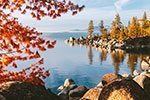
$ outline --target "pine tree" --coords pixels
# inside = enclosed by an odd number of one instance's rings
[[[119,13],[117,13],[116,16],[115,20],[117,27],[121,28],[121,25]]]
[[[104,24],[103,20],[101,20],[99,26],[101,34],[102,39],[106,39],[107,37],[107,30],[108,29],[104,28]]]
[[[104,27],[104,23],[103,20],[101,20],[99,26],[99,27],[101,31]]]
[[[129,28],[131,24],[129,20],[128,23],[128,28]]]
[[[136,38],[138,35],[138,31],[137,22],[137,18],[133,17],[132,20],[132,22],[129,28],[129,37],[132,38]]]
[[[126,40],[129,36],[128,35],[129,30],[128,29],[126,25],[124,31],[124,32],[126,36]]]
[[[101,30],[102,36],[101,34],[102,39],[106,39],[107,37],[107,28],[106,30],[105,28]]]
[[[119,39],[120,35],[120,31],[122,26],[122,22],[121,24],[120,19],[119,13],[117,13],[115,19],[116,20],[112,22],[111,29],[111,39],[115,39],[113,38],[118,39]]]
[[[94,28],[93,24],[93,20],[90,20],[88,30],[89,34],[89,38],[93,37],[92,36],[92,33]]]
[[[149,29],[148,25],[147,16],[145,11],[142,19],[141,31],[144,37],[145,36],[147,35],[147,31],[146,31],[148,27]],[[149,32],[148,31],[148,33],[149,33]]]
[[[122,27],[120,34],[119,40],[125,40],[126,38],[126,36],[123,28]]]

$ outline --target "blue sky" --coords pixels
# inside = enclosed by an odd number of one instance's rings
[[[82,5],[82,4],[86,6],[83,11],[78,14],[74,16],[72,16],[70,12],[66,14],[62,15],[63,16],[56,19],[52,19],[48,17],[43,18],[41,21],[38,21],[32,18],[31,17],[31,16],[27,14],[25,15],[21,15],[17,13],[15,13],[15,16],[19,16],[19,20],[23,25],[27,25],[33,27],[34,27],[39,31],[43,32],[58,31],[69,31],[73,29],[86,29],[88,26],[89,20],[93,20],[95,26],[99,24],[100,20],[104,19],[104,24],[109,26],[114,19],[117,12],[119,13],[121,17],[121,21],[125,24],[130,20],[132,19],[132,16],[136,16],[139,18],[141,18],[145,10],[147,13],[148,19],[150,15],[150,0],[70,0],[73,2]]]

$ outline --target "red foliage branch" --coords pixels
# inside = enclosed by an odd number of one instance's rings
[[[48,70],[44,70],[44,67],[41,68],[40,65],[43,64],[43,59],[40,54],[39,51],[45,51],[48,49],[54,48],[55,43],[56,45],[56,40],[52,42],[44,40],[44,39],[40,37],[43,34],[36,31],[35,28],[25,27],[17,21],[17,18],[12,17],[10,13],[14,12],[15,10],[19,10],[22,14],[24,14],[29,11],[31,13],[32,17],[37,19],[38,20],[42,19],[41,18],[41,17],[48,16],[53,18],[54,19],[59,16],[63,13],[67,13],[69,10],[73,13],[71,14],[74,15],[81,11],[84,7],[84,6],[79,7],[79,6],[74,4],[70,1],[66,2],[66,0],[61,1],[55,0],[0,0],[0,83],[4,82],[17,80],[18,81],[23,81],[30,82],[34,84],[39,84],[44,85],[44,83],[41,79],[41,78],[45,79],[45,78],[50,76],[50,74]],[[17,72],[7,70],[7,67],[10,66],[14,68],[18,68],[16,62],[18,60],[23,61],[27,60],[31,60],[32,59],[40,59],[37,63],[33,64],[26,68],[21,71]],[[8,10],[11,12],[7,14],[5,14],[4,9],[10,9]]]
[[[29,82],[36,84],[40,84],[44,85],[44,82],[39,78],[43,78],[44,79],[50,75],[48,71],[45,71],[44,73],[44,69],[37,66],[43,64],[43,58],[41,59],[35,64],[31,66],[26,68],[19,72],[14,72],[6,70],[4,70],[5,67],[12,66],[13,68],[17,68],[16,60],[23,60],[21,61],[27,60],[39,58],[41,58],[39,51],[46,51],[47,47],[49,49],[54,48],[55,43],[56,45],[56,40],[52,42],[49,41],[45,41],[43,38],[39,37],[43,34],[42,33],[38,33],[34,28],[27,27],[23,27],[17,20],[17,19],[13,17],[12,18],[10,14],[5,14],[1,9],[0,12],[0,52],[1,50],[0,57],[0,83],[3,82],[15,80],[17,80]],[[27,70],[28,72],[28,73],[26,72]]]
[[[83,6],[76,5],[70,1],[67,2],[67,0],[60,1],[58,0],[1,0],[0,3],[0,7],[4,9],[10,9],[11,12],[15,12],[13,11],[18,10],[23,14],[24,14],[28,11],[31,11],[31,14],[33,18],[37,18],[38,21],[39,19],[40,21],[41,17],[48,16],[53,18],[54,20],[57,17],[61,16],[62,13],[66,13],[70,10],[72,13],[72,15],[78,14],[76,13],[79,12],[84,8],[84,4]]]

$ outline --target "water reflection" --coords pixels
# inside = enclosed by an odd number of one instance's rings
[[[150,67],[150,54],[142,54],[142,51],[141,54],[131,53],[126,53],[126,51],[122,50],[116,50],[109,52],[107,51],[109,50],[103,49],[98,50],[100,51],[100,59],[101,65],[107,58],[107,54],[109,53],[111,54],[112,64],[114,66],[114,70],[115,74],[118,74],[120,65],[121,64],[123,63],[125,58],[127,57],[127,62],[128,66],[130,69],[131,74],[133,74],[133,70],[134,71],[136,66],[139,61],[140,65],[141,66],[137,66],[140,67],[141,71],[145,70],[147,67]]]
[[[123,63],[125,56],[126,58],[126,53],[125,52],[121,50],[116,50],[118,51],[113,51],[111,52],[111,56],[114,68],[115,74],[118,74],[120,64]]]
[[[101,65],[103,61],[106,61],[107,57],[108,50],[100,48],[99,50],[100,52],[100,63]]]
[[[127,64],[128,62],[128,66],[130,69],[130,70],[132,74],[138,61],[138,55],[136,54],[128,54],[128,60]]]
[[[127,59],[127,63],[129,70],[130,68],[130,73],[133,74],[133,70],[134,72],[136,66],[139,67],[140,67],[141,71],[145,70],[148,67],[150,67],[150,53],[149,55],[147,51],[146,55],[144,52],[144,55],[142,51],[141,53],[137,52],[139,53],[135,52],[127,53],[126,51],[118,49],[111,51],[110,51],[107,49],[102,48],[98,48],[99,52],[100,50],[100,55],[99,60],[100,58],[100,64],[102,65],[105,60],[106,62],[108,53],[110,53],[111,57],[110,55],[112,62],[113,67],[114,65],[114,73],[117,74],[119,73],[120,68],[119,68],[122,63],[123,65],[124,60]],[[92,48],[94,49],[96,48],[93,48],[91,44],[89,45],[85,45],[87,46],[89,51],[88,50],[88,54],[89,64],[92,64],[93,62],[93,55]],[[83,47],[84,45],[85,44],[80,44],[80,47]],[[137,66],[137,63],[140,63],[140,66]],[[71,43],[70,45],[73,46],[75,45]]]
[[[90,45],[88,46],[89,50],[88,55],[89,60],[89,64],[92,64],[93,60],[93,56],[92,49],[92,45]]]

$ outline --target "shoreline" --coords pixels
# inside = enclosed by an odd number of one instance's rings
[[[108,51],[112,51],[116,49],[119,49],[124,50],[129,52],[129,51],[133,52],[131,51],[139,51],[136,49],[141,49],[139,50],[145,52],[150,50],[150,36],[143,37],[139,37],[132,39],[131,38],[129,39],[124,40],[108,39],[101,39],[101,37],[99,36],[95,36],[95,35],[91,37],[92,38],[86,37],[86,38],[82,36],[79,38],[70,37],[70,39],[68,40],[63,41],[66,43],[70,43],[72,45],[80,45],[78,44],[85,45],[92,45],[92,47],[97,48],[101,48],[108,49]],[[135,49],[137,50],[134,50]]]

